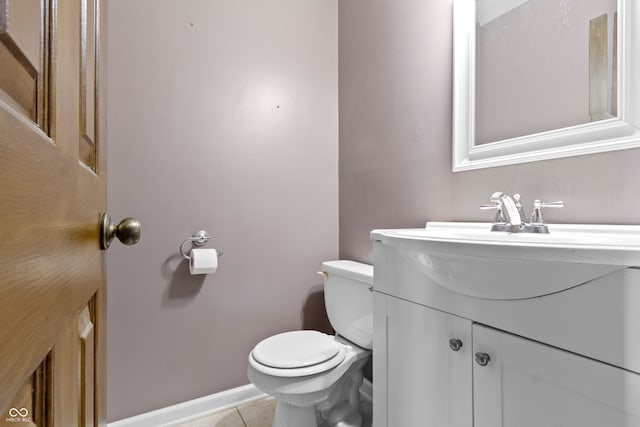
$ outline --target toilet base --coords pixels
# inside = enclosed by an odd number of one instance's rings
[[[293,426],[302,427],[317,427],[316,412],[314,407],[301,407],[292,405],[279,400],[276,403],[276,408],[272,425],[272,427],[289,427]]]
[[[318,425],[322,427],[362,427],[362,417],[360,409],[360,390],[363,380],[362,366],[358,363],[350,369],[338,383],[341,383],[327,401],[316,406],[316,410],[318,418]]]
[[[334,386],[327,399],[314,406],[295,406],[277,398],[275,414],[272,427],[361,427],[363,420],[360,409],[360,387],[363,381],[362,367],[367,359],[363,359],[353,364]]]

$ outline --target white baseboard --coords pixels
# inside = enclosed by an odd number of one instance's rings
[[[106,427],[167,427],[193,419],[203,417],[213,413],[237,406],[251,401],[269,397],[268,395],[260,391],[252,384],[246,385],[206,396],[125,419],[110,423]],[[365,378],[360,389],[361,395],[370,401],[372,400],[372,383]]]
[[[224,391],[182,403],[114,422],[108,423],[108,427],[168,427],[172,425],[211,414],[223,410],[234,407],[247,402],[268,397],[269,396],[260,391],[252,384],[247,385]]]

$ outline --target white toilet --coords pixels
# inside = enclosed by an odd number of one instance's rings
[[[373,283],[373,266],[350,261],[331,261],[322,263],[322,272],[325,278],[324,290],[327,315],[336,333],[335,337],[309,330],[286,332],[267,338],[256,345],[249,356],[248,378],[256,387],[276,399],[276,410],[272,427],[360,427],[362,423],[359,389],[363,379],[362,369],[371,355],[373,328],[373,300],[371,290]]]

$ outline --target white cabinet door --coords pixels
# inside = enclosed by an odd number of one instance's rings
[[[374,426],[379,427],[470,427],[472,423],[471,321],[376,292],[374,296],[375,323],[374,334]],[[452,350],[449,343],[451,339],[460,340],[462,347],[457,351]]]
[[[475,360],[473,366],[474,409],[475,427],[640,427],[640,375],[552,347],[479,325],[473,325],[474,353],[487,353],[491,358],[486,366],[480,366]]]

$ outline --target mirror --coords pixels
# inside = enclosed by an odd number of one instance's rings
[[[454,59],[453,170],[458,171],[631,148],[640,146],[640,60],[639,56],[640,38],[640,7],[635,0],[454,0]]]

